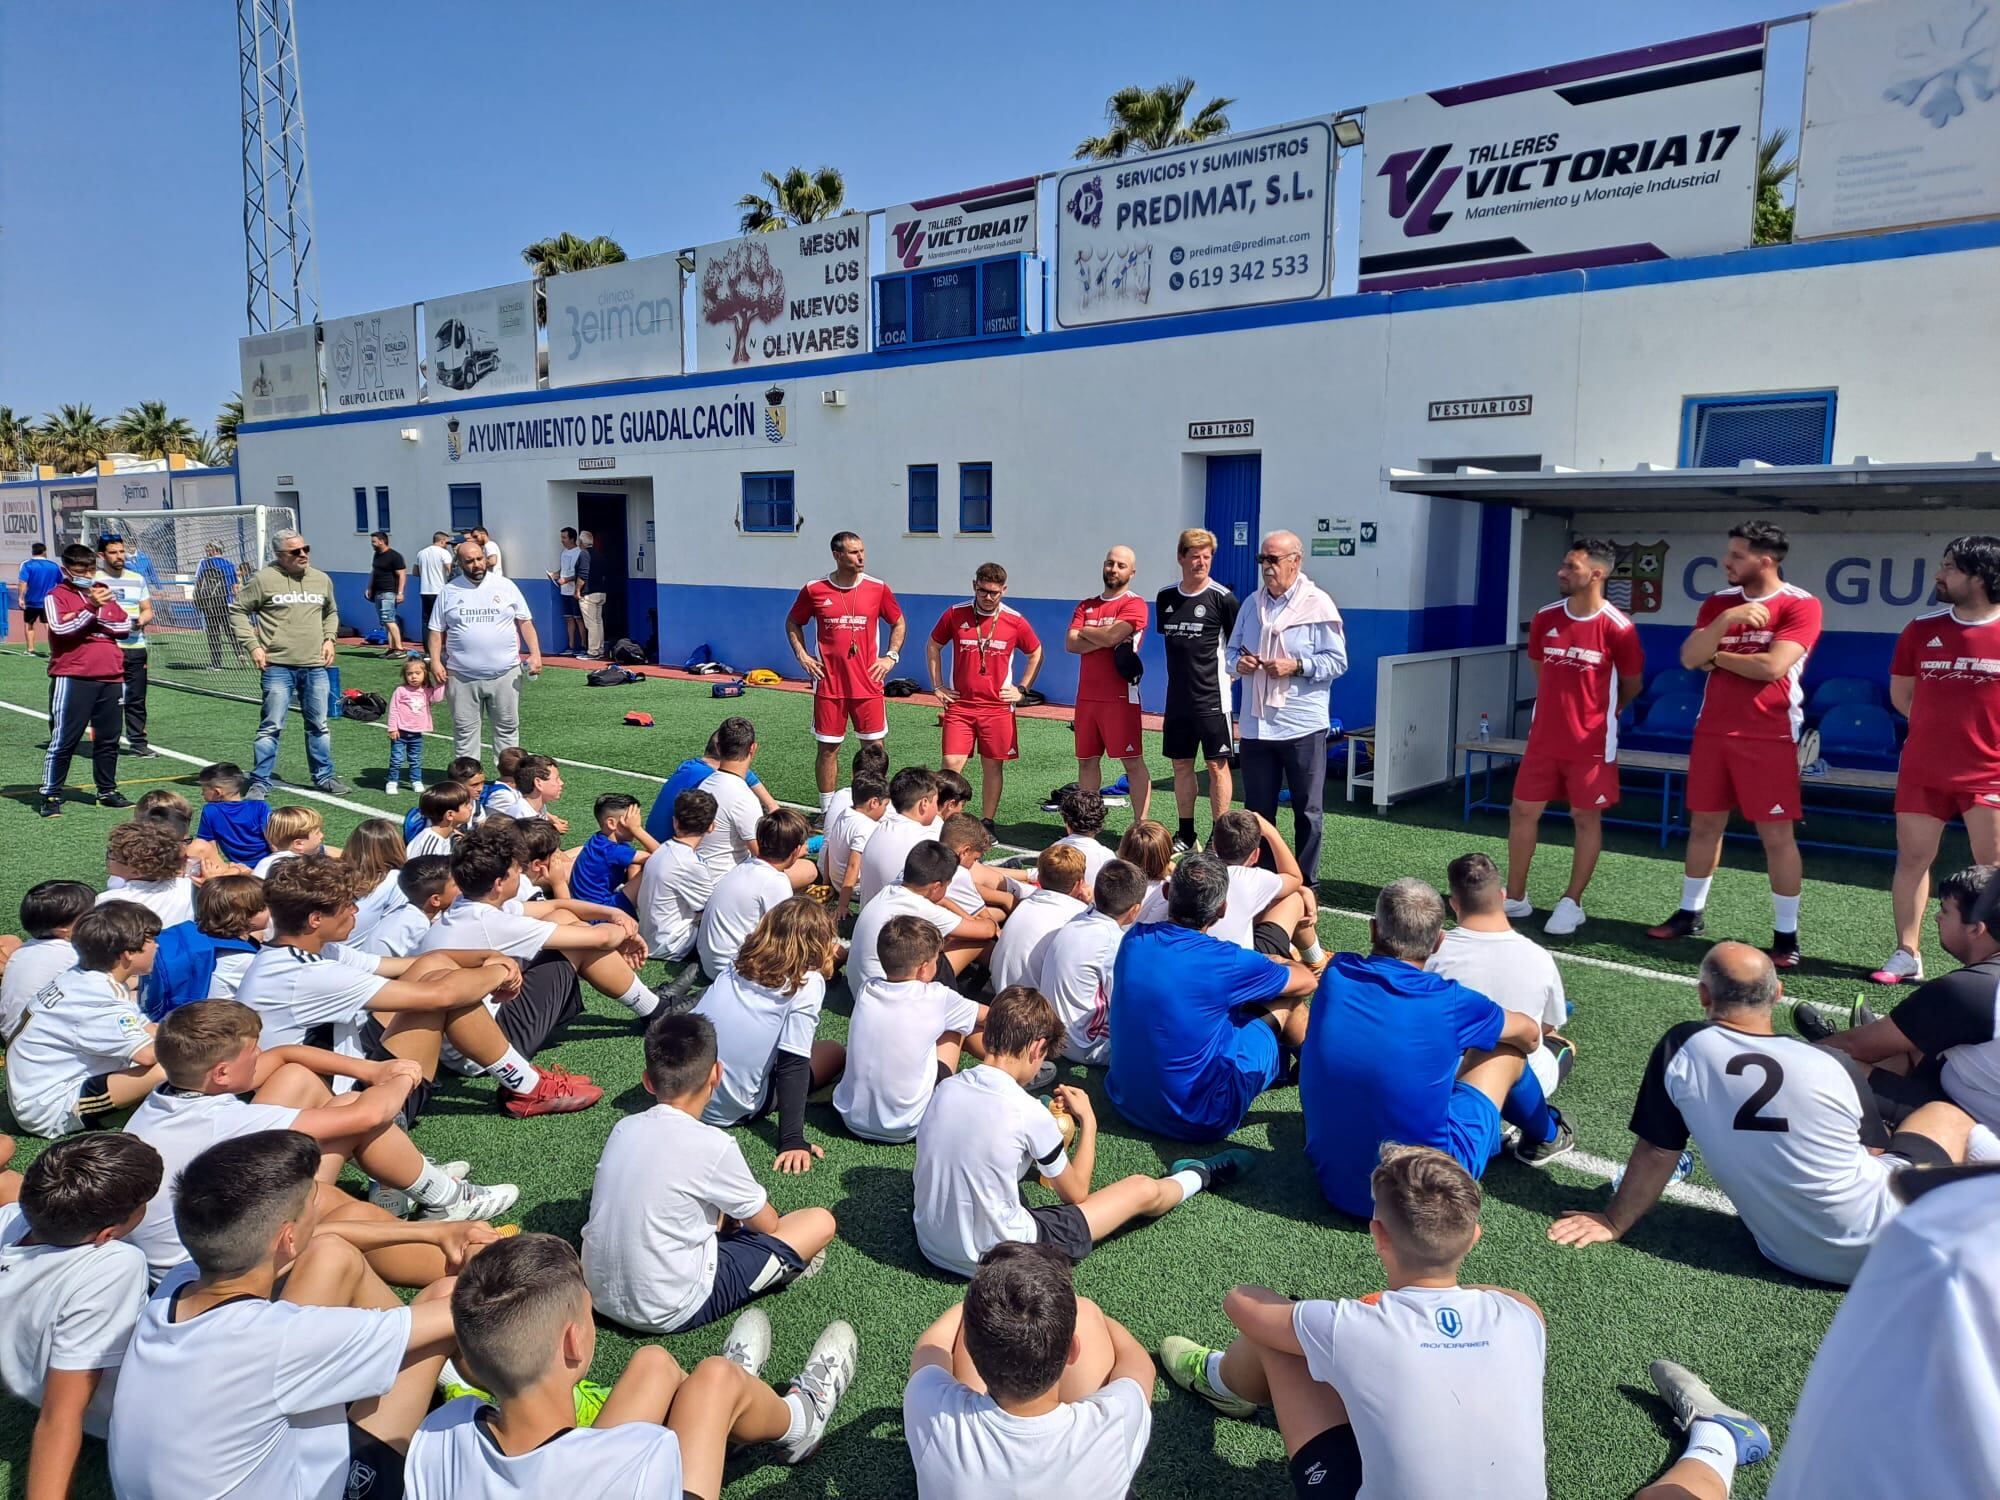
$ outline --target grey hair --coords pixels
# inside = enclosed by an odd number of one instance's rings
[[[1699,970],[1699,983],[1708,1000],[1711,1010],[1717,1012],[1747,1009],[1769,1011],[1779,998],[1780,986],[1776,969],[1767,956],[1751,948],[1758,960],[1750,978],[1739,979],[1728,972],[1722,957],[1723,949],[1719,944],[1703,958]]]
[[[1206,932],[1223,913],[1229,890],[1228,868],[1216,856],[1203,852],[1185,856],[1175,868],[1167,884],[1168,918],[1176,925]]]
[[[1385,886],[1378,895],[1373,915],[1376,947],[1391,956],[1419,965],[1426,961],[1436,949],[1446,915],[1445,902],[1431,885],[1414,877],[1402,877]]]
[[[273,534],[270,540],[270,548],[274,557],[279,553],[284,544],[294,539],[304,541],[303,533],[293,529],[281,529]]]

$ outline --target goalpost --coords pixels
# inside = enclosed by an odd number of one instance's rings
[[[155,618],[147,631],[150,679],[156,685],[260,703],[260,673],[236,644],[229,624],[229,607],[241,586],[270,559],[269,539],[279,531],[296,527],[296,514],[290,507],[246,505],[146,511],[92,509],[78,512],[83,541],[95,548],[105,537],[123,537],[127,548],[127,568],[141,573],[150,587]]]

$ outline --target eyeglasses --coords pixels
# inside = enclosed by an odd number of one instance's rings
[[[1259,555],[1254,560],[1259,566],[1274,567],[1291,558],[1301,555],[1295,551],[1281,555]]]
[[[279,556],[305,556],[310,554],[311,549],[310,545],[303,545],[298,547],[286,549],[280,549]]]

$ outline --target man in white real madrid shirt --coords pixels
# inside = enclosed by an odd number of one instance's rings
[[[1846,1285],[1900,1205],[1889,1185],[1896,1168],[1941,1166],[1963,1160],[1973,1121],[1950,1103],[1930,1103],[1910,1113],[1892,1136],[1884,1129],[1859,1067],[1823,1048],[1773,1032],[1771,1012],[1782,990],[1769,956],[1740,942],[1716,944],[1701,964],[1699,994],[1708,1020],[1675,1025],[1656,1047],[1642,1080],[1630,1125],[1638,1139],[1622,1181],[1605,1212],[1572,1212],[1555,1221],[1547,1232],[1554,1242],[1582,1246],[1622,1238],[1659,1199],[1691,1134],[1710,1173],[1731,1199],[1766,1259],[1798,1275]]]
[[[530,675],[539,675],[542,667],[541,647],[531,613],[518,586],[500,574],[477,543],[465,541],[455,551],[461,575],[447,583],[425,624],[431,682],[446,684],[453,718],[454,754],[476,758],[480,753],[482,716],[490,716],[494,752],[519,744],[520,676],[524,647]]]

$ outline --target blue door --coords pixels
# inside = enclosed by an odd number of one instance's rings
[[[1245,599],[1259,583],[1254,559],[1260,539],[1261,454],[1208,456],[1206,463],[1205,527],[1217,536],[1218,544],[1212,570],[1214,579]]]

